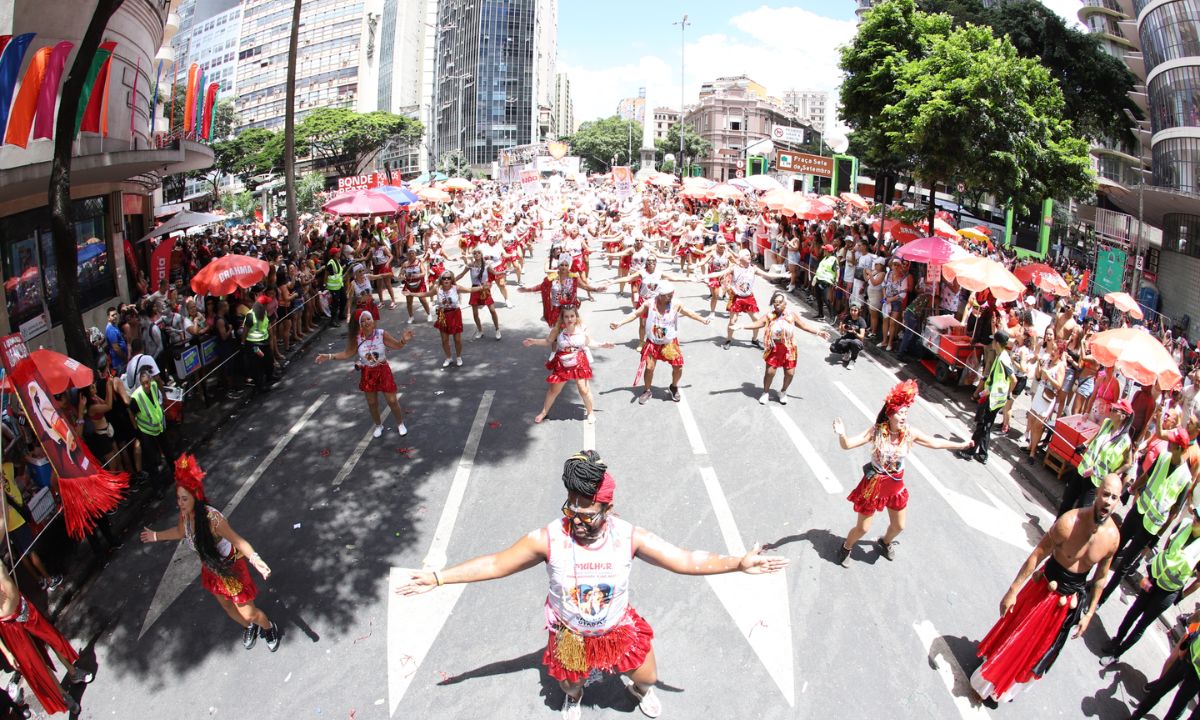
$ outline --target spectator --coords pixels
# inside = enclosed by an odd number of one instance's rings
[[[198,342],[208,332],[209,328],[207,319],[198,306],[194,297],[185,300],[186,316],[184,323],[184,329],[188,336],[189,341],[194,342]]]
[[[120,328],[120,315],[116,307],[108,307],[107,312],[108,323],[105,330],[106,347],[109,355],[110,365],[114,371],[119,373],[123,372],[128,358],[128,345]]]
[[[861,312],[861,306],[859,302],[853,301],[847,313],[842,316],[839,325],[841,337],[830,346],[830,352],[843,355],[842,361],[844,366],[849,367],[853,366],[864,346],[867,323]]]

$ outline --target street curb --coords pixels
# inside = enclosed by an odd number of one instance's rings
[[[89,548],[89,559],[72,571],[62,584],[62,591],[56,593],[52,601],[47,602],[47,615],[53,620],[68,610],[72,602],[85,591],[109,560]],[[238,400],[221,422],[211,423],[195,439],[181,444],[181,452],[192,454],[210,441],[226,426],[227,422],[249,406],[254,400],[254,393],[249,393],[244,397]],[[124,515],[132,520],[123,527],[113,527],[113,534],[119,539],[128,534],[131,528],[138,524],[136,520],[142,518],[147,509],[161,498],[161,491],[149,490],[140,494],[132,505],[125,509]],[[317,329],[294,346],[283,359],[288,363],[302,354],[322,336],[331,326],[327,318],[319,318]]]

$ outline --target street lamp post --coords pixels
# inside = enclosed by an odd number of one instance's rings
[[[679,132],[679,155],[680,177],[683,178],[684,148],[684,135],[685,125],[684,121],[685,113],[685,100],[686,96],[685,89],[685,46],[686,28],[691,24],[688,20],[688,16],[686,13],[680,21],[672,23],[674,25],[679,25],[681,30],[681,98],[680,115],[678,128]]]

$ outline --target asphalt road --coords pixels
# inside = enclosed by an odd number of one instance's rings
[[[681,577],[638,562],[632,575],[633,603],[655,628],[664,717],[1079,717],[1124,718],[1130,694],[1157,675],[1167,645],[1156,626],[1115,670],[1102,670],[1094,654],[1127,608],[1119,598],[1109,603],[1084,639],[1070,642],[1050,674],[1009,706],[989,710],[970,701],[966,677],[975,668],[974,646],[995,620],[1002,593],[1051,518],[1043,499],[1017,481],[998,452],[988,467],[924,449],[906,478],[912,495],[908,526],[892,563],[864,540],[848,569],[834,564],[834,552],[855,518],[845,496],[856,482],[867,452],[839,450],[830,422],[840,415],[852,433],[866,427],[895,378],[893,371],[866,357],[847,371],[810,335],[800,339],[801,366],[787,406],[757,404],[763,361],[742,332],[731,349],[723,350],[724,313],[709,327],[683,319],[684,404],[668,401],[661,369],[655,398],[644,407],[635,403],[636,329],[626,325],[615,338],[606,326],[628,308],[628,299],[605,293],[582,309],[593,336],[620,344],[595,353],[597,423],[589,431],[575,390],[567,388],[545,424],[531,424],[545,390],[544,349],[520,347],[522,337],[544,334],[537,295],[513,295],[516,307],[499,309],[505,338],[473,340],[469,317],[464,367],[442,370],[437,331],[419,321],[415,343],[392,357],[411,434],[370,439],[371,424],[350,363],[313,365],[312,353],[338,349],[345,330],[329,330],[264,401],[230,422],[200,455],[213,505],[233,508],[228,519],[275,570],[269,582],[260,582],[260,605],[285,631],[279,652],[241,648],[240,632],[196,580],[186,547],[172,570],[172,545],[128,543],[67,612],[64,626],[99,662],[98,676],[81,698],[85,718],[555,718],[562,694],[540,666],[546,581],[540,568],[497,582],[434,591],[412,606],[390,592],[402,571],[445,556],[450,564],[506,545],[559,515],[561,461],[586,443],[595,445],[619,481],[615,504],[622,517],[684,547],[728,551],[768,542],[792,561],[784,575],[766,579]],[[618,681],[610,678],[586,688],[585,717],[642,717]],[[968,432],[952,406],[920,404],[910,421],[930,434],[962,437]],[[707,314],[702,285],[682,285],[678,293],[688,307]],[[173,500],[165,496],[151,527],[174,524]],[[402,309],[384,312],[383,326],[396,335],[406,327]],[[770,289],[760,281],[756,295],[764,308]],[[867,540],[883,534],[883,515]],[[592,277],[610,276],[600,261]]]

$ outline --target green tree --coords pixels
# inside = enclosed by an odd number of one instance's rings
[[[1106,138],[1134,141],[1127,111],[1140,120],[1144,114],[1128,95],[1135,87],[1135,78],[1123,62],[1104,51],[1097,37],[1067,25],[1061,17],[1037,0],[1009,0],[989,8],[977,0],[918,0],[922,11],[945,13],[953,17],[956,24],[989,25],[998,37],[1006,36],[1022,57],[1037,58],[1059,84],[1065,101],[1064,114],[1078,133],[1095,141]]]
[[[453,177],[472,178],[472,173],[469,162],[464,153],[460,150],[452,150],[443,154],[438,163],[437,170],[449,177]]]
[[[1032,207],[1046,197],[1086,197],[1094,188],[1086,140],[1076,135],[1064,116],[1065,104],[1057,83],[1037,60],[1021,57],[1009,41],[996,38],[988,27],[966,26],[933,37],[926,56],[902,64],[895,73],[898,101],[885,107],[872,128],[912,166],[915,175],[931,187],[958,178],[971,187],[986,188],[999,198],[1012,198],[1019,206]],[[931,196],[929,218],[932,225],[933,205]]]
[[[635,165],[641,142],[642,124],[636,121],[626,120],[615,115],[611,117],[582,123],[575,134],[564,140],[570,144],[573,153],[579,156],[587,165],[590,172],[603,172],[614,166]]]
[[[243,191],[244,192],[227,194],[221,198],[221,206],[229,215],[239,218],[249,218],[253,217],[254,212],[257,207],[257,200],[251,192]]]
[[[324,174],[317,172],[311,172],[299,177],[296,183],[297,213],[314,213],[320,211],[321,201],[320,194],[325,191],[326,180]]]
[[[691,125],[684,125],[684,158],[676,158],[676,165],[689,160],[705,157],[712,151],[711,143],[701,137]],[[658,157],[662,158],[669,154],[678,155],[680,146],[680,123],[676,123],[669,128],[667,136],[655,142]],[[668,172],[664,168],[662,172]]]
[[[213,142],[231,137],[236,126],[236,113],[234,103],[231,98],[222,98],[218,93],[216,113],[211,131],[211,138]],[[184,120],[186,100],[186,82],[175,85],[173,100],[169,85],[162,94],[159,101],[162,106],[162,116],[172,116],[172,129],[181,130],[184,126]],[[203,102],[202,94],[198,101]]]
[[[311,154],[325,165],[332,168],[340,175],[356,175],[359,162],[363,157],[382,148],[390,139],[397,137],[406,142],[414,142],[420,138],[424,131],[422,124],[416,120],[384,111],[359,113],[347,108],[321,108],[310,112],[296,128],[297,140],[306,143]]]
[[[228,140],[221,141],[213,144],[215,165],[224,173],[237,176],[251,191],[257,186],[256,177],[273,173],[281,173],[284,168],[283,162],[284,154],[282,133],[261,128],[247,128]],[[300,152],[304,153],[304,147],[300,146]]]

